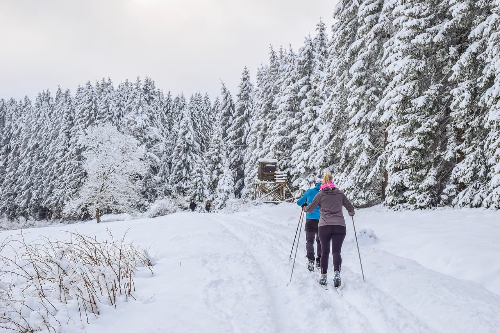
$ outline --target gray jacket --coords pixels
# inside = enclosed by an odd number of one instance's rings
[[[311,204],[304,209],[308,213],[314,211],[319,204],[320,210],[320,217],[319,226],[332,225],[337,225],[346,226],[342,211],[342,207],[346,208],[348,212],[354,215],[354,207],[344,194],[343,192],[336,188],[325,188],[315,196]]]

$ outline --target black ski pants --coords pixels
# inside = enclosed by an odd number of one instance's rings
[[[321,274],[327,274],[328,268],[328,263],[330,251],[330,242],[332,246],[333,263],[335,271],[340,271],[341,267],[342,260],[341,255],[341,251],[342,245],[346,235],[346,227],[338,225],[328,225],[324,226],[319,226],[319,236],[321,244],[321,249],[322,249],[320,265],[321,267]]]
[[[306,230],[306,245],[307,257],[310,261],[315,259],[315,254],[314,243],[316,240],[316,245],[317,261],[319,261],[321,256],[321,244],[319,240],[318,233],[318,227],[319,219],[306,219],[305,232]]]

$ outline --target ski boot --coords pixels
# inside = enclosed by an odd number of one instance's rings
[[[326,286],[327,284],[327,275],[325,274],[321,274],[319,281],[319,284],[323,286]]]
[[[340,271],[336,271],[334,272],[334,276],[333,280],[334,286],[335,288],[339,288],[341,285]]]
[[[308,270],[312,272],[313,270],[314,272],[314,261],[313,259],[309,259],[308,266]]]

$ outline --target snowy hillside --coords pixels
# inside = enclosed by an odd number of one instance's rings
[[[500,245],[497,240],[500,235],[500,214],[495,211],[446,209],[422,212],[395,212],[379,207],[357,211],[355,218],[366,280],[363,284],[350,220],[343,250],[343,297],[332,290],[323,290],[317,283],[317,273],[309,273],[306,268],[304,233],[301,239],[293,280],[288,286],[292,262],[288,260],[300,210],[295,204],[283,204],[278,206],[259,206],[243,212],[226,214],[179,213],[158,218],[101,223],[88,222],[60,227],[52,227],[24,230],[24,237],[28,241],[44,236],[54,239],[65,237],[64,231],[75,231],[97,238],[104,237],[108,228],[117,238],[128,230],[127,238],[135,244],[151,248],[151,253],[157,253],[153,277],[147,269],[141,269],[135,279],[136,301],[120,302],[117,308],[103,306],[99,318],[92,318],[88,327],[77,322],[64,327],[65,332],[156,332],[455,332],[497,332],[500,325]],[[3,231],[1,237],[18,236],[20,231]]]

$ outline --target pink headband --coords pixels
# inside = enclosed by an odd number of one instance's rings
[[[320,186],[320,190],[324,190],[323,189],[328,187],[329,188],[335,188],[335,184],[331,181],[328,181],[330,182],[324,184]]]

